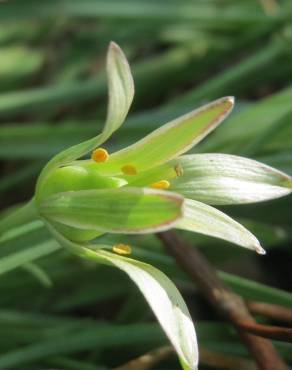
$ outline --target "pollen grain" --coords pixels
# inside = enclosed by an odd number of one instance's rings
[[[138,172],[135,166],[131,165],[132,164],[128,164],[121,167],[121,171],[126,175],[137,175],[138,173]]]
[[[113,251],[114,252],[121,255],[127,255],[131,254],[132,250],[132,249],[129,245],[125,244],[121,244],[123,243],[114,245],[112,249]]]
[[[106,149],[100,148],[93,150],[91,157],[92,159],[93,160],[98,163],[103,163],[107,161],[109,157],[109,155]]]
[[[170,185],[169,181],[165,180],[161,180],[161,181],[156,182],[150,185],[151,188],[160,189],[164,190],[169,188],[170,186]]]

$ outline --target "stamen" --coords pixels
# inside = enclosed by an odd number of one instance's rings
[[[97,148],[99,149],[96,149],[92,152],[91,159],[98,163],[102,163],[107,161],[109,157],[109,155],[106,149],[101,148]]]
[[[118,254],[125,255],[131,254],[132,250],[132,249],[129,245],[125,244],[120,243],[122,244],[117,244],[113,246],[112,250],[116,253]]]
[[[122,172],[126,175],[137,175],[138,173],[137,168],[130,164],[126,164],[128,165],[125,165],[121,168]]]
[[[150,185],[150,187],[157,189],[168,189],[170,187],[170,183],[166,180],[162,180],[160,181],[159,181]]]
[[[177,177],[183,176],[184,172],[182,166],[179,164],[177,164],[174,168],[175,171],[177,176],[179,176]]]

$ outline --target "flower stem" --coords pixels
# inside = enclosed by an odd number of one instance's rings
[[[0,235],[4,234],[11,229],[21,226],[34,220],[38,218],[37,210],[36,209],[35,205],[34,198],[27,203],[23,206],[8,214],[7,216],[0,220]]]

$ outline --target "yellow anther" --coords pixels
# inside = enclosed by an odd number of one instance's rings
[[[102,163],[107,161],[109,157],[109,155],[106,149],[100,148],[93,150],[91,157],[92,159],[93,160],[98,163]]]
[[[138,171],[137,171],[136,167],[132,166],[134,165],[128,164],[126,165],[125,165],[121,168],[122,172],[126,175],[137,175]]]
[[[159,181],[150,185],[150,187],[157,189],[168,189],[170,187],[170,183],[166,180],[162,180],[160,181]]]
[[[118,244],[114,245],[112,249],[115,253],[123,255],[126,255],[131,254],[132,250],[130,246],[126,244]]]
[[[182,166],[179,164],[177,164],[174,168],[175,171],[177,176],[179,176],[177,177],[183,176],[184,171],[183,170]]]

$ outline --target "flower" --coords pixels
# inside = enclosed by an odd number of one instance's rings
[[[100,146],[121,126],[126,117],[134,96],[134,86],[128,62],[120,48],[111,42],[107,58],[107,69],[109,88],[109,102],[107,118],[102,134],[59,153],[45,167],[38,178],[33,206],[59,243],[81,257],[112,265],[125,271],[141,290],[177,352],[185,369],[197,369],[198,354],[195,330],[187,308],[180,294],[172,282],[161,272],[148,264],[125,257],[132,250],[128,245],[120,244],[114,246],[91,244],[92,240],[104,233],[125,233],[130,234],[156,232],[174,227],[220,238],[261,253],[265,253],[257,239],[241,225],[210,205],[249,203],[279,197],[291,192],[292,182],[290,177],[270,167],[252,160],[232,155],[216,154],[195,154],[183,155],[220,124],[232,110],[235,100],[231,97],[222,98],[169,122],[133,145],[112,154]],[[91,159],[79,159],[91,152]]]
[[[120,48],[112,42],[108,51],[107,65],[109,88],[109,104],[107,120],[103,132],[95,138],[66,150],[51,160],[42,172],[36,189],[36,200],[40,214],[58,230],[72,241],[84,241],[91,240],[104,232],[119,233],[144,233],[164,230],[173,227],[189,230],[217,237],[256,251],[260,253],[265,253],[257,239],[242,226],[210,205],[240,204],[265,200],[288,194],[291,190],[291,178],[283,173],[261,163],[237,156],[220,154],[200,154],[182,155],[196,144],[221,123],[232,110],[234,103],[234,97],[222,98],[189,113],[161,127],[135,144],[110,155],[106,149],[100,147],[123,122],[127,114],[134,96],[134,86],[129,65]],[[91,160],[75,160],[90,152]]]

